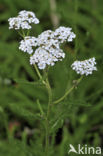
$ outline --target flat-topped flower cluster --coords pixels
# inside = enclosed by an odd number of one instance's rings
[[[42,32],[38,37],[30,36],[24,36],[24,38],[20,43],[19,49],[23,51],[24,52],[28,52],[26,53],[30,54],[30,64],[37,64],[39,69],[45,69],[48,65],[53,66],[54,66],[57,61],[62,61],[63,58],[65,58],[65,54],[61,48],[61,44],[65,42],[72,42],[76,35],[71,31],[72,29],[68,27],[60,26],[60,27],[55,30],[56,31],[49,30]],[[13,28],[17,30],[20,29],[29,29],[33,28],[31,26],[32,23],[37,24],[39,23],[39,20],[32,11],[20,11],[17,17],[9,18],[9,29],[13,29]],[[92,74],[93,70],[97,70],[96,66],[95,68],[96,61],[95,63],[95,58],[91,58],[91,59],[83,61],[76,61],[71,65],[72,69],[76,71],[78,75],[79,74],[82,75],[87,75]]]
[[[96,66],[95,68],[96,62],[94,57],[87,60],[81,61],[76,61],[71,65],[72,69],[76,71],[78,75],[79,74],[82,75],[86,75],[86,76],[90,74],[93,74],[91,73],[95,70],[97,70]]]
[[[65,53],[63,51],[60,47],[60,44],[67,41],[71,42],[75,36],[75,35],[72,31],[71,33],[71,28],[60,27],[54,31],[48,30],[41,33],[37,38],[28,36],[23,39],[20,43],[19,49],[23,51],[28,53],[29,54],[33,54],[30,58],[30,64],[35,64],[36,62],[40,70],[46,68],[47,65],[49,65],[53,66],[55,63],[56,62],[60,60],[60,61],[65,57]],[[33,47],[36,47],[36,50],[35,48]],[[34,48],[35,49],[35,53],[34,50]]]
[[[31,29],[32,28],[31,25],[32,23],[37,24],[39,23],[39,19],[37,18],[33,12],[29,11],[22,10],[24,11],[20,11],[17,17],[13,17],[8,19],[9,23],[9,29],[17,29],[15,30],[22,29]]]

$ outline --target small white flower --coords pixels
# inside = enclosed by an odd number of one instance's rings
[[[93,74],[91,73],[95,70],[97,70],[96,66],[95,68],[96,62],[94,57],[87,60],[81,61],[76,61],[71,65],[72,69],[76,71],[78,75],[79,74],[82,75],[86,75],[86,76],[90,74]]]
[[[34,13],[30,11],[28,11],[22,10],[24,11],[20,11],[17,17],[10,18],[8,19],[9,23],[9,29],[16,29],[17,30],[21,28],[22,29],[31,29],[32,28],[30,24],[32,23],[37,24],[39,23],[39,19],[37,18],[36,17]]]

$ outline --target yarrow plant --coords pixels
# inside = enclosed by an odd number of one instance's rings
[[[49,121],[51,110],[51,106],[53,106],[56,104],[58,104],[66,98],[71,92],[80,82],[83,77],[83,75],[88,75],[93,73],[93,71],[97,70],[96,66],[96,62],[94,57],[87,60],[81,61],[76,60],[70,67],[78,73],[76,74],[80,74],[81,76],[71,88],[65,92],[63,96],[55,101],[53,101],[52,94],[52,90],[48,77],[48,73],[46,69],[51,66],[54,66],[58,61],[62,61],[66,56],[64,52],[60,45],[66,42],[72,42],[73,40],[76,36],[74,32],[72,32],[72,29],[68,27],[61,26],[54,31],[50,30],[47,30],[38,35],[37,37],[33,36],[29,36],[29,31],[27,30],[32,28],[31,24],[39,24],[39,20],[33,12],[23,10],[25,11],[20,11],[17,17],[15,17],[9,18],[9,29],[14,29],[18,31],[19,33],[23,38],[20,42],[19,49],[24,52],[28,53],[30,56],[30,64],[33,65],[36,71],[38,76],[43,84],[47,89],[48,93],[48,105],[46,114],[45,112],[44,112],[38,98],[37,103],[39,106],[41,115],[44,117],[45,123],[46,136],[45,139],[45,155],[48,156],[49,154],[49,150],[50,142],[49,137],[50,139]],[[42,69],[45,76],[45,78],[41,75],[41,71]],[[25,29],[27,32],[23,31]]]

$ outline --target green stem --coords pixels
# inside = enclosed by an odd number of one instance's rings
[[[46,141],[45,152],[46,156],[48,156],[49,148],[49,124],[47,119],[46,121]]]
[[[65,99],[68,94],[76,87],[74,86],[72,86],[61,98],[55,101],[54,100],[54,104],[56,104],[60,102]]]
[[[17,31],[20,36],[24,39],[26,35],[25,34],[24,30],[22,29],[21,31]]]
[[[26,36],[29,36],[30,32],[30,28],[27,32]]]
[[[24,38],[23,34],[18,31],[17,31],[19,35],[23,38]]]
[[[49,119],[50,109],[52,102],[52,92],[50,84],[48,80],[48,78],[46,78],[46,87],[48,91],[48,97],[49,95],[48,104],[47,114],[46,123],[46,146],[45,148],[46,156],[50,155],[49,154]]]
[[[42,82],[42,83],[46,85],[45,81],[43,79],[42,75],[40,73],[36,64],[34,64],[34,67],[36,71],[38,76]]]
[[[25,38],[25,33],[23,29],[22,28],[21,32],[22,30],[23,38]]]
[[[52,92],[50,84],[48,78],[46,71],[44,71],[45,76],[46,80],[44,81],[42,76],[39,71],[37,66],[36,65],[35,63],[34,65],[35,69],[39,78],[41,78],[39,79],[43,81],[42,82],[46,87],[48,92],[49,100],[48,98],[48,103],[47,114],[45,118],[45,126],[46,132],[46,136],[45,140],[46,138],[46,143],[45,150],[46,156],[50,155],[49,154],[49,121],[50,107],[52,103]],[[37,100],[37,103],[39,108],[42,115],[44,116],[44,113],[41,106],[39,102],[39,100]]]
[[[39,101],[39,99],[37,99],[37,104],[41,114],[45,119],[45,114]]]
[[[47,114],[45,118],[43,110],[39,102],[39,100],[37,100],[37,103],[41,113],[44,117],[45,119],[45,125],[46,133],[46,137],[45,140],[46,138],[46,143],[45,150],[46,156],[50,155],[49,154],[49,119],[50,107],[52,103],[52,92],[50,84],[48,78],[46,71],[44,71],[45,76],[46,80],[44,81],[42,76],[39,71],[37,66],[36,65],[35,63],[34,66],[38,76],[42,82],[46,87],[48,92],[49,100],[48,98],[48,103]]]
[[[68,90],[67,91],[61,98],[55,101],[54,100],[54,104],[56,104],[64,100],[72,91],[80,82],[82,80],[83,76],[81,76],[72,87]]]
[[[48,105],[47,118],[49,115],[50,107],[52,103],[52,93],[50,85],[48,79],[46,79],[46,85],[48,92],[49,98]]]
[[[42,76],[39,71],[36,64],[34,64],[35,69],[39,78],[42,79]]]

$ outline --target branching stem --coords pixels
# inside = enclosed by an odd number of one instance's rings
[[[65,94],[59,99],[53,102],[52,99],[52,91],[48,78],[47,72],[45,71],[44,70],[45,77],[45,81],[44,81],[42,76],[39,71],[37,66],[36,65],[35,63],[34,66],[38,76],[47,89],[48,93],[48,104],[47,113],[45,119],[45,123],[46,135],[45,139],[46,143],[45,148],[45,155],[48,156],[49,156],[49,135],[50,131],[48,130],[50,129],[49,124],[49,118],[50,114],[51,106],[53,103],[56,104],[62,101],[71,93],[73,89],[77,87],[77,86],[80,82],[82,80],[83,76],[82,76],[77,80],[75,82],[71,88],[65,92]],[[38,103],[38,105],[40,109],[41,114],[44,115],[44,113],[39,103],[39,101],[37,101]]]
[[[61,98],[55,101],[54,100],[54,104],[56,104],[64,100],[72,91],[80,82],[82,80],[83,76],[81,76],[72,87],[68,90],[66,92]]]
[[[35,63],[34,66],[34,67],[36,71],[38,76],[42,82],[46,87],[48,92],[48,104],[47,113],[45,118],[45,122],[46,136],[45,140],[46,140],[45,150],[46,156],[50,155],[49,154],[49,119],[50,111],[50,107],[52,103],[52,92],[50,84],[48,78],[46,71],[44,71],[45,77],[45,81],[44,81],[42,76],[39,71],[37,66],[36,65]],[[39,101],[37,101],[38,103],[39,108],[42,115],[44,116],[44,113],[40,105]]]

